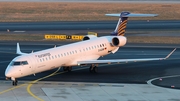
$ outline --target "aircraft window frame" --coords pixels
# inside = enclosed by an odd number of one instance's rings
[[[12,61],[11,66],[17,66],[24,65],[28,65],[28,62],[26,61]]]
[[[12,64],[10,65],[15,66],[20,66],[21,64],[21,62],[19,61],[14,62],[16,61],[12,62]]]
[[[28,62],[27,61],[23,61],[22,60],[21,65],[28,65]]]

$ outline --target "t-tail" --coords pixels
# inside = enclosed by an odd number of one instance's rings
[[[158,15],[156,14],[141,14],[126,12],[122,12],[119,14],[106,14],[106,16],[111,16],[120,17],[116,27],[115,29],[111,34],[111,35],[118,36],[124,36],[125,35],[125,31],[128,19],[128,17],[154,17]]]

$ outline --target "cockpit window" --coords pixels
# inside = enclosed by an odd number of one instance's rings
[[[29,63],[27,61],[23,61],[22,60],[21,65],[27,65]]]
[[[26,65],[29,63],[26,61],[12,61],[11,65],[13,66]]]
[[[17,65],[20,65],[22,63],[20,62],[15,62],[11,64],[15,66]]]

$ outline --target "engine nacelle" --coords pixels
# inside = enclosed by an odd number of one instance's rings
[[[85,37],[84,35],[83,42],[85,40],[89,40],[95,38],[97,38],[97,36],[93,35],[86,35]]]
[[[120,46],[124,46],[125,45],[127,41],[126,37],[122,36],[114,36],[111,41],[113,46],[120,47]]]

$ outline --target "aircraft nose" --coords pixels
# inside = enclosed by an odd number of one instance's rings
[[[12,66],[8,66],[6,69],[5,74],[6,77],[12,77],[14,72],[13,71]]]

